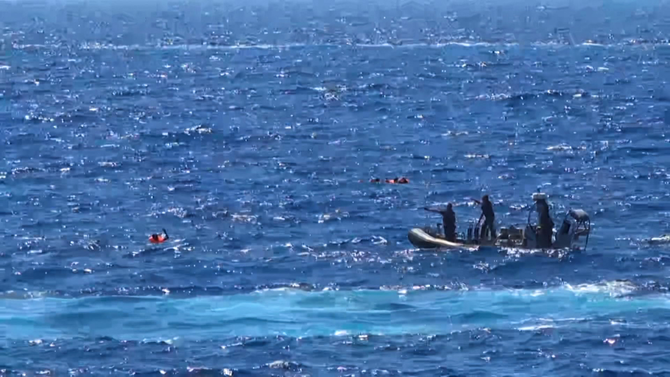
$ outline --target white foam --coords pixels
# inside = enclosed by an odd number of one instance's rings
[[[550,325],[537,325],[533,326],[526,326],[518,328],[519,331],[535,331],[545,329],[551,329],[555,328],[554,326]]]
[[[610,281],[608,282],[604,282],[597,284],[581,284],[577,285],[565,284],[565,288],[570,291],[578,294],[591,293],[603,293],[612,296],[624,296],[632,293],[638,288],[633,283],[625,281]]]
[[[646,49],[650,46],[669,45],[665,43],[634,43],[623,42],[608,44],[596,43],[589,41],[576,44],[568,44],[553,42],[532,42],[528,43],[508,42],[462,41],[445,41],[447,42],[424,43],[406,43],[402,44],[382,43],[318,43],[314,44],[294,43],[268,44],[249,44],[219,45],[199,44],[163,44],[159,43],[120,45],[107,43],[91,42],[83,43],[78,47],[83,50],[180,50],[237,50],[248,49],[271,50],[283,50],[295,48],[308,48],[313,47],[387,49],[403,49],[426,48],[444,49],[448,47],[477,48],[481,47],[490,48],[511,48],[527,46],[534,48],[577,48],[582,47],[591,48],[595,47],[604,48],[619,48],[623,47],[634,48],[642,48]],[[14,44],[13,49],[59,49],[63,47],[59,45],[29,44]],[[496,50],[497,55],[504,53]]]

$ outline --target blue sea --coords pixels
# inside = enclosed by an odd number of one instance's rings
[[[442,1],[162,1],[0,0],[0,376],[123,376],[670,376],[669,246],[647,242],[670,231],[670,4],[662,1],[566,0]],[[547,193],[557,227],[568,209],[581,208],[591,216],[592,230],[587,248],[578,252],[525,250],[419,250],[408,241],[408,230],[441,222],[422,208],[454,203],[460,233],[481,215],[472,199],[491,195],[498,227],[526,223],[536,191]],[[372,184],[369,179],[408,177],[409,185]],[[166,229],[169,241],[152,245],[147,237]]]

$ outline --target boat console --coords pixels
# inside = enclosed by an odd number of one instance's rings
[[[552,244],[551,248],[555,249],[566,248],[572,249],[576,247],[577,242],[581,236],[586,235],[584,250],[588,244],[591,226],[589,215],[583,209],[570,209],[565,216],[558,231],[552,229]],[[547,195],[543,193],[533,193],[532,198],[536,204],[531,207],[528,216],[528,221],[524,233],[524,241],[523,246],[529,248],[537,248],[537,244],[538,226],[530,222],[533,212],[537,212],[537,205],[539,201],[546,201]]]

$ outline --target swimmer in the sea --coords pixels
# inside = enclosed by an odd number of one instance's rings
[[[405,184],[409,183],[409,179],[405,177],[402,177],[400,178],[397,177],[393,179],[386,179],[385,183],[396,184]]]
[[[162,243],[168,240],[170,238],[169,237],[165,229],[161,229],[163,230],[163,234],[152,234],[149,239],[150,242],[153,243]]]
[[[402,178],[395,177],[397,178],[387,178],[383,181],[388,184],[407,184],[409,183],[409,179],[405,177],[400,177]],[[382,182],[380,178],[374,178],[369,180],[370,183],[380,183]]]

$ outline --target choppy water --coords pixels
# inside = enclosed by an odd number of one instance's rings
[[[669,231],[670,148],[668,74],[670,7],[655,2],[531,3],[376,4],[301,2],[268,3],[40,2],[17,1],[0,3],[0,139],[3,159],[0,168],[0,374],[104,375],[346,375],[495,376],[670,375],[668,275],[669,248],[644,241]],[[587,251],[575,254],[491,252],[446,254],[414,250],[407,240],[408,228],[439,222],[420,207],[453,200],[461,229],[480,214],[468,198],[491,194],[500,224],[525,222],[531,193],[539,188],[551,195],[556,221],[567,208],[583,208],[591,214],[594,229]],[[367,179],[408,176],[409,185],[372,185]],[[172,239],[158,246],[147,243],[147,236],[166,227]]]

